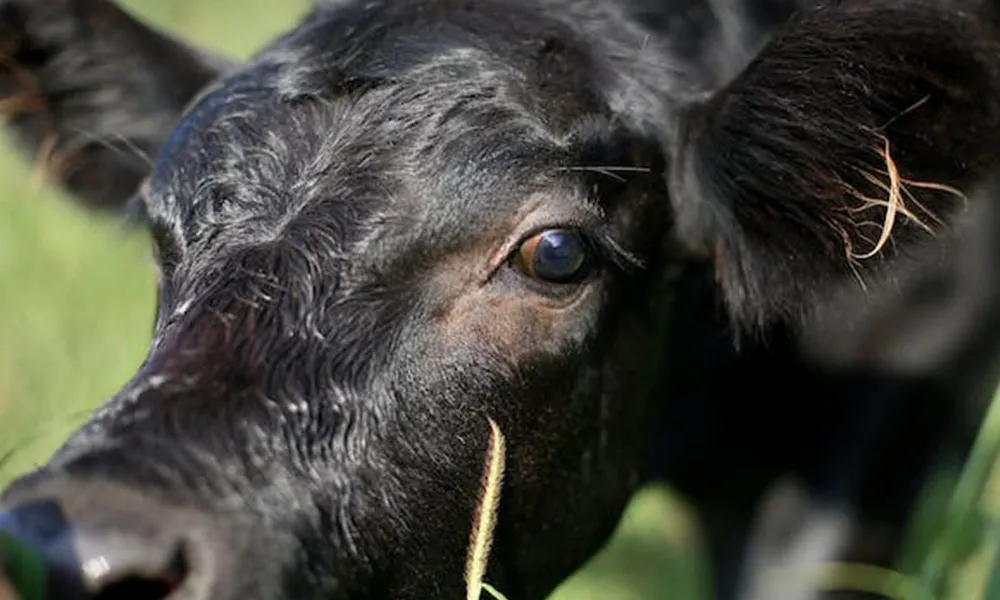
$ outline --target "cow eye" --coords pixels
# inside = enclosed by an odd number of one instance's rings
[[[569,283],[579,281],[585,274],[591,265],[590,248],[584,236],[578,231],[570,229],[547,229],[523,241],[512,257],[511,265],[529,277],[540,281],[554,283]]]

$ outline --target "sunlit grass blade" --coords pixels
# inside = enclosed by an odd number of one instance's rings
[[[984,600],[1000,600],[1000,552],[994,551],[993,562],[987,585],[985,591]],[[1000,546],[1000,533],[994,535],[994,546]]]
[[[509,600],[502,593],[497,590],[492,586],[486,583],[482,583],[482,589],[484,590],[492,597],[496,600]]]
[[[996,393],[990,405],[969,456],[960,475],[954,491],[947,506],[943,528],[936,542],[929,551],[918,576],[919,583],[917,600],[929,599],[943,590],[947,573],[962,557],[962,550],[969,548],[968,538],[977,518],[979,505],[992,468],[1000,450],[1000,393]]]

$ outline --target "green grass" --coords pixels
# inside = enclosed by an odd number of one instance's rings
[[[81,210],[30,175],[29,165],[3,146],[0,150],[0,266],[0,328],[0,459],[8,449],[16,450],[0,469],[0,484],[43,461],[88,412],[121,387],[139,364],[146,350],[152,319],[154,284],[146,238],[122,229],[113,220]],[[562,587],[553,600],[643,600],[669,598],[696,600],[705,597],[705,566],[696,530],[684,506],[667,488],[655,487],[638,494],[609,547]],[[930,548],[929,560],[918,555],[909,561],[920,582],[930,583],[938,600],[1000,600],[1000,580],[990,579],[997,559],[997,524],[1000,520],[1000,475],[994,465],[998,427],[984,428],[983,443],[957,488],[946,479],[928,496],[930,508],[950,502],[945,520],[931,511],[913,527],[914,548]],[[139,14],[190,39],[234,57],[243,57],[294,22],[306,0],[131,0],[125,3]]]

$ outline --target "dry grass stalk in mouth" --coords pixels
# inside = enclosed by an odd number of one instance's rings
[[[491,429],[490,444],[484,465],[484,473],[479,501],[470,538],[470,544],[466,561],[465,578],[467,586],[467,600],[479,600],[484,588],[493,596],[503,599],[501,595],[483,582],[489,559],[497,517],[505,468],[506,454],[506,443],[503,433],[493,420],[489,419]]]

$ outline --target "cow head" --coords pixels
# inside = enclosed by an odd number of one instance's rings
[[[149,354],[131,381],[41,469],[16,482],[4,496],[0,530],[43,553],[62,598],[459,598],[475,516],[483,509],[485,460],[498,449],[491,420],[506,439],[506,476],[487,578],[517,598],[541,598],[603,543],[636,485],[670,369],[667,343],[673,280],[686,263],[715,269],[724,306],[743,331],[801,315],[832,289],[891,271],[892,258],[945,226],[963,203],[988,187],[996,166],[998,131],[996,16],[970,1],[968,11],[938,0],[834,2],[795,17],[732,81],[718,82],[610,6],[595,2],[550,7],[519,1],[334,3],[319,7],[293,31],[244,65],[229,65],[154,32],[103,0],[41,0],[0,2],[8,68],[0,84],[16,110],[8,125],[28,150],[46,149],[52,176],[87,204],[128,208],[151,233],[161,277],[158,314]],[[134,158],[136,147],[155,157],[151,164]]]

